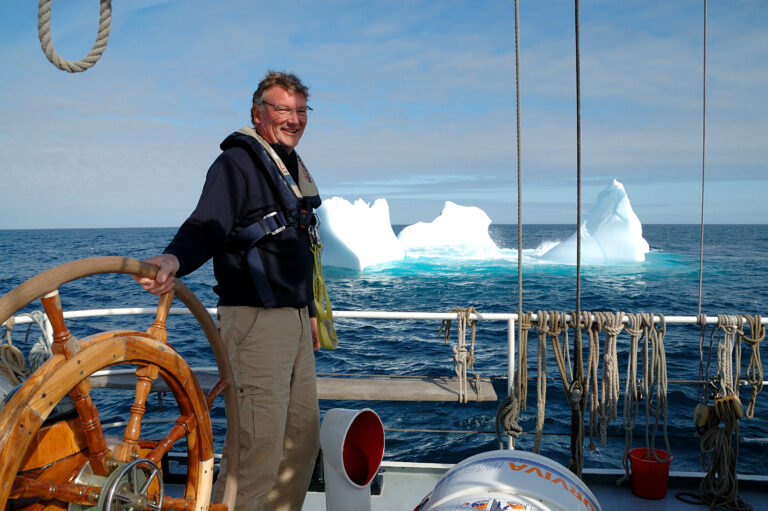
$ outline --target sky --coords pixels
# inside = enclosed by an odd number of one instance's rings
[[[485,210],[495,224],[517,223],[517,128],[514,1],[286,1],[118,0],[113,2],[110,38],[101,60],[86,73],[68,74],[53,67],[42,52],[37,31],[37,2],[0,0],[0,54],[4,63],[0,87],[0,229],[179,226],[195,206],[207,171],[226,135],[248,124],[252,92],[268,69],[296,72],[310,88],[309,104],[314,109],[298,149],[325,197],[388,201],[393,225],[434,220],[447,200]],[[623,183],[641,223],[698,223],[701,217],[702,173],[704,169],[704,222],[709,223],[768,223],[768,3],[763,0],[709,2],[707,17],[706,121],[703,125],[704,0],[581,0],[579,9],[582,215],[613,178]],[[521,0],[519,8],[522,222],[576,224],[577,136],[574,2]],[[51,21],[52,42],[63,59],[79,60],[90,51],[98,28],[99,0],[53,1]]]

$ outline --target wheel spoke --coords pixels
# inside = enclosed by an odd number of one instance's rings
[[[80,417],[81,429],[85,434],[89,449],[89,458],[95,474],[102,475],[109,475],[109,470],[107,463],[110,452],[107,447],[100,421],[98,411],[90,396],[90,385],[87,379],[81,379],[79,374],[73,374],[73,377],[80,380],[69,394]],[[41,302],[53,328],[54,342],[51,350],[55,353],[63,353],[68,360],[75,357],[80,350],[79,342],[71,334],[65,323],[58,289],[42,297]]]
[[[115,448],[115,457],[118,461],[127,462],[139,454],[138,442],[140,438],[142,421],[146,410],[146,403],[153,381],[157,378],[159,371],[157,366],[151,364],[144,367],[139,367],[136,369],[137,381],[135,391],[134,403],[131,407],[131,414],[126,427],[123,438],[123,442]]]
[[[146,494],[151,483],[156,479],[157,475],[157,471],[153,469],[142,486],[139,490],[138,493],[142,494]]]
[[[147,455],[147,459],[158,464],[160,459],[169,452],[173,445],[185,435],[197,427],[197,422],[193,416],[182,416],[177,419],[176,423],[166,437],[158,443],[158,445]]]
[[[158,340],[164,342],[167,340],[166,320],[174,297],[174,291],[170,291],[160,296],[155,320],[151,327],[146,331],[151,335]]]
[[[54,353],[63,353],[68,359],[75,355],[79,350],[77,339],[73,337],[66,325],[63,315],[63,310],[58,289],[54,290],[41,298],[41,302],[52,327],[53,333],[53,344],[51,348]]]
[[[17,476],[14,480],[10,494],[10,498],[16,499],[25,498],[32,498],[36,497],[45,500],[57,500],[69,503],[91,506],[98,502],[98,497],[100,489],[97,487],[79,484],[59,483],[52,481],[38,481],[29,477],[21,476]]]

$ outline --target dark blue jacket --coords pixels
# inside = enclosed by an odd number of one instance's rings
[[[252,281],[246,257],[247,248],[232,241],[239,231],[275,211],[281,211],[288,217],[295,217],[297,211],[288,211],[285,202],[290,199],[274,176],[276,166],[272,169],[266,168],[272,161],[258,153],[259,148],[266,153],[252,137],[236,132],[222,142],[221,147],[223,151],[210,167],[197,207],[180,228],[164,252],[175,255],[180,261],[179,277],[190,274],[212,257],[217,285],[213,288],[219,297],[218,305],[231,306],[264,306]],[[257,245],[271,289],[279,307],[309,307],[314,312],[312,284],[313,257],[307,229],[289,225],[285,230],[273,236],[266,236]],[[297,156],[294,150],[289,155],[285,146],[273,145],[295,180],[298,174]],[[290,206],[312,210],[320,205],[320,197],[314,196],[296,201]]]

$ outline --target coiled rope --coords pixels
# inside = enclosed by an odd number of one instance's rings
[[[755,315],[751,316],[745,315],[744,318],[750,325],[750,338],[742,333],[742,338],[750,347],[750,358],[746,372],[746,379],[748,383],[752,388],[751,397],[744,414],[749,419],[753,419],[757,395],[762,391],[763,386],[764,376],[760,354],[760,342],[765,338],[766,332],[764,327],[761,322],[762,319],[760,315]]]
[[[590,450],[596,449],[593,439],[597,429],[597,420],[599,413],[599,398],[598,375],[598,369],[600,353],[599,340],[599,334],[601,330],[601,323],[598,317],[593,318],[591,313],[584,311],[584,329],[588,336],[589,346],[586,375],[585,380],[585,389],[589,410],[589,446]]]
[[[638,418],[640,397],[638,386],[638,362],[639,344],[644,335],[643,318],[640,314],[627,314],[628,318],[626,329],[630,337],[624,396],[623,415],[623,424],[625,432],[625,446],[622,458],[622,463],[625,473],[615,484],[620,485],[629,480],[630,476],[629,461],[629,452],[631,448],[633,439],[633,430]]]
[[[0,375],[4,376],[12,385],[17,385],[25,379],[27,372],[26,361],[22,352],[17,347],[13,345],[11,333],[15,325],[15,318],[12,317],[3,324],[6,328],[5,342],[0,343]]]
[[[537,341],[537,410],[535,436],[534,445],[532,451],[538,454],[543,432],[543,427],[545,416],[546,394],[546,352],[547,336],[550,332],[549,313],[540,309],[537,313],[537,320],[534,326],[538,334]]]
[[[61,70],[72,73],[82,72],[92,67],[99,59],[105,50],[109,37],[111,22],[111,0],[100,0],[100,15],[99,26],[96,40],[90,52],[82,60],[74,62],[61,58],[54,47],[51,37],[50,28],[51,8],[52,0],[39,0],[38,11],[38,36],[44,53],[50,62]]]
[[[629,479],[629,454],[633,441],[633,429],[636,424],[639,413],[639,402],[645,399],[645,449],[656,461],[664,463],[673,458],[667,430],[667,368],[663,339],[666,333],[666,321],[663,315],[659,314],[659,321],[657,326],[654,314],[642,313],[640,314],[625,314],[628,318],[626,329],[630,336],[629,354],[626,375],[623,416],[623,424],[625,431],[625,447],[622,457],[622,464],[626,473],[615,484],[620,485]],[[665,460],[657,457],[655,444],[660,423],[662,427],[667,456]],[[638,354],[642,355],[642,366],[638,367]],[[655,422],[651,428],[651,416]]]
[[[600,445],[605,445],[607,438],[607,427],[609,422],[616,419],[620,392],[620,384],[617,348],[617,337],[624,329],[623,320],[624,312],[608,313],[600,313],[602,328],[606,332],[604,353],[603,358],[602,391],[600,405],[599,427],[600,435]]]
[[[572,412],[571,446],[572,454],[568,467],[576,474],[580,476],[583,467],[584,413],[583,403],[585,395],[584,391],[583,378],[578,372],[572,371],[569,363],[568,328],[576,328],[580,322],[576,313],[571,312],[570,316],[576,320],[568,323],[568,315],[560,312],[551,312],[539,311],[535,327],[539,333],[538,354],[537,394],[538,396],[536,438],[534,444],[533,452],[537,452],[540,444],[540,438],[543,427],[546,396],[546,336],[549,335],[552,343],[553,351],[560,375],[566,397]],[[577,342],[574,346],[575,351],[579,350],[580,346]],[[561,345],[560,338],[563,333],[563,342]],[[579,359],[581,354],[575,354]]]
[[[645,339],[644,350],[644,365],[647,369],[643,388],[646,398],[646,447],[650,447],[651,451],[656,461],[667,462],[657,458],[655,443],[658,431],[659,423],[661,423],[667,456],[667,460],[672,460],[672,452],[669,441],[667,429],[668,416],[667,397],[668,384],[666,358],[663,340],[666,333],[666,322],[663,314],[658,314],[659,318],[658,324],[654,321],[654,314],[644,314]],[[649,433],[649,422],[652,415],[654,419],[653,432]],[[647,353],[650,347],[650,361]]]
[[[5,329],[5,342],[0,342],[0,373],[4,376],[14,385],[18,385],[32,372],[45,362],[51,355],[52,334],[46,326],[46,317],[42,311],[31,311],[33,312],[19,314],[18,316],[9,318],[3,325]],[[37,325],[41,333],[37,340],[30,350],[28,364],[23,354],[12,342],[12,333],[16,325],[16,319],[26,317],[32,320],[28,325],[24,342],[28,343],[33,325]]]
[[[47,318],[42,311],[30,311],[10,318],[2,325],[5,329],[5,342],[0,342],[0,375],[4,376],[14,385],[18,385],[47,360],[52,355],[51,346],[53,341],[51,332],[47,325]],[[27,361],[19,348],[12,343],[12,332],[15,328],[17,318],[27,317],[31,319],[26,331],[24,342],[28,343],[33,325],[37,325],[41,333],[30,350]]]
[[[520,402],[514,393],[504,398],[498,407],[495,422],[495,428],[500,451],[503,447],[502,433],[510,438],[511,449],[515,447],[515,441],[522,432],[522,428],[519,424],[518,420],[520,409]]]
[[[610,421],[616,419],[619,394],[619,375],[617,351],[617,337],[624,329],[622,312],[611,313],[607,312],[597,312],[590,314],[584,312],[584,326],[589,336],[590,346],[588,357],[586,385],[586,390],[588,397],[590,417],[589,425],[590,449],[595,450],[594,436],[599,435],[599,445],[605,445],[607,440],[607,426]],[[598,393],[598,375],[600,351],[599,333],[605,332],[605,345],[603,353],[601,388]]]
[[[726,315],[718,315],[718,325],[712,330],[711,339],[717,334],[717,369],[715,399],[714,406],[706,407],[705,418],[699,418],[699,429],[703,466],[707,472],[699,486],[699,498],[712,509],[722,509],[736,511],[748,511],[753,508],[741,499],[738,493],[738,480],[736,474],[736,469],[738,458],[738,436],[739,422],[743,415],[742,405],[738,397],[738,387],[741,352],[740,345],[742,318],[738,316]]]
[[[459,379],[459,392],[458,401],[461,403],[467,403],[467,397],[468,386],[467,375],[467,368],[473,369],[475,340],[477,320],[470,320],[470,316],[476,313],[475,307],[471,306],[467,308],[454,308],[451,312],[457,314],[457,343],[453,348],[453,359],[454,369]],[[438,332],[438,336],[444,331],[444,339],[447,344],[450,334],[452,320],[444,320]],[[466,330],[468,324],[471,328],[471,341],[469,349],[467,349],[466,340]]]
[[[499,443],[499,448],[503,450],[502,432],[508,436],[511,448],[515,448],[515,441],[522,431],[518,421],[521,410],[526,409],[527,401],[527,347],[529,331],[533,325],[531,320],[532,314],[528,313],[519,314],[518,327],[519,336],[517,362],[511,393],[502,400],[497,410],[496,419],[496,432]]]

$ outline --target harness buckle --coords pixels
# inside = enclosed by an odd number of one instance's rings
[[[315,246],[320,244],[319,232],[320,218],[317,214],[312,214],[312,220],[309,224],[308,228],[308,232],[310,239],[311,245]]]
[[[262,227],[264,231],[265,235],[275,235],[281,232],[286,229],[285,225],[281,223],[279,218],[277,218],[278,212],[274,211],[261,218],[258,222]]]

